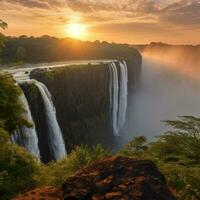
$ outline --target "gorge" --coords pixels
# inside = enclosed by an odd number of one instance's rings
[[[199,105],[198,85],[199,79],[196,73],[198,63],[187,61],[186,64],[180,56],[179,62],[168,52],[155,56],[157,51],[147,46],[146,52],[143,52],[143,64],[141,57],[137,54],[129,58],[122,60],[95,60],[73,63],[57,67],[49,66],[28,70],[30,68],[25,68],[24,73],[19,76],[23,78],[28,75],[32,81],[24,81],[20,84],[27,99],[35,126],[35,130],[37,133],[39,150],[41,154],[41,158],[43,162],[48,162],[53,159],[56,160],[72,150],[75,146],[85,144],[91,146],[95,144],[101,144],[105,147],[112,150],[118,149],[123,145],[129,142],[133,137],[143,135],[151,140],[157,135],[167,130],[167,127],[159,121],[175,118],[179,115],[199,115],[197,108]],[[47,98],[51,104],[51,111],[49,117],[46,113],[46,106],[44,104],[44,98],[36,83],[40,83],[43,88]],[[58,133],[58,140],[56,140],[50,130],[54,133]],[[56,155],[56,148],[60,153]],[[51,119],[52,115],[54,119],[52,124]],[[55,106],[56,113],[52,110]]]
[[[34,144],[40,154],[30,151],[31,147],[30,139],[26,138],[24,134],[15,134],[12,137],[15,142],[23,146],[29,151],[38,157],[40,157],[42,162],[47,162],[61,158],[65,155],[67,151],[71,151],[74,146],[82,144],[94,145],[99,143],[106,147],[111,149],[115,147],[115,142],[120,139],[120,135],[126,121],[126,117],[127,107],[129,103],[128,92],[132,93],[137,84],[139,74],[141,66],[141,60],[139,56],[132,59],[134,60],[102,62],[94,64],[76,65],[55,68],[53,67],[34,69],[30,71],[29,77],[21,76],[19,76],[17,81],[23,91],[28,103],[26,109],[31,117],[29,121],[33,121],[34,126],[26,129],[33,131],[35,136]],[[24,73],[28,75],[28,68]],[[23,133],[23,126],[19,131]]]

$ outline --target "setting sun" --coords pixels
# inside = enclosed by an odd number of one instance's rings
[[[73,24],[69,24],[67,28],[67,32],[68,36],[72,37],[73,38],[83,39],[85,37],[86,33],[86,26],[82,24],[74,23]]]

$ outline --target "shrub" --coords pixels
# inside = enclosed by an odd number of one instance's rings
[[[28,189],[30,189],[36,186],[36,182],[34,179],[34,175],[39,169],[39,163],[24,149],[16,145],[11,144],[9,140],[9,137],[7,132],[0,128],[0,197],[3,199],[9,199],[14,196]]]
[[[73,174],[77,171],[83,168],[92,162],[98,159],[100,159],[109,156],[110,154],[108,151],[104,150],[102,146],[98,144],[90,148],[86,145],[78,146],[66,157],[62,159],[55,162],[51,162],[48,166],[42,166],[40,173],[36,175],[36,179],[37,179],[39,185],[49,185],[60,186],[65,182],[66,178]]]
[[[22,106],[19,100],[19,97],[21,93],[21,89],[17,86],[16,86],[14,81],[11,75],[4,73],[0,73],[0,114],[1,128],[3,125],[3,128],[7,130],[9,133],[13,133],[17,128],[23,126],[23,125],[27,126],[31,126],[30,125],[23,117],[23,113],[24,111]]]

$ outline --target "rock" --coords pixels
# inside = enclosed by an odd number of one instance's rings
[[[124,157],[112,157],[98,161],[84,169],[79,172],[73,176],[67,179],[63,186],[63,190],[64,200],[68,200],[73,199],[80,200],[84,199],[87,200],[104,200],[109,199],[116,200],[120,199],[121,200],[160,200],[175,200],[174,196],[170,192],[167,186],[165,178],[163,174],[158,170],[156,166],[152,161],[144,160],[135,160],[130,158]]]
[[[124,157],[111,157],[95,162],[89,166],[81,170],[74,175],[68,178],[63,185],[62,189],[58,189],[53,187],[47,187],[39,188],[19,196],[13,200],[83,200],[176,200],[172,194],[168,189],[164,175],[161,173],[153,162],[148,160],[135,160],[130,158]]]
[[[106,194],[105,195],[106,200],[107,199],[111,199],[115,197],[121,197],[123,193],[119,191],[120,192],[110,192]]]
[[[12,200],[61,200],[62,198],[62,191],[59,189],[54,187],[48,186],[40,188],[39,188],[26,193],[15,198]]]

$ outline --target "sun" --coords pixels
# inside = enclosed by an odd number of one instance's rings
[[[67,32],[68,36],[73,38],[82,39],[86,36],[86,26],[83,24],[75,23],[71,23],[73,24],[69,24],[67,27]]]

